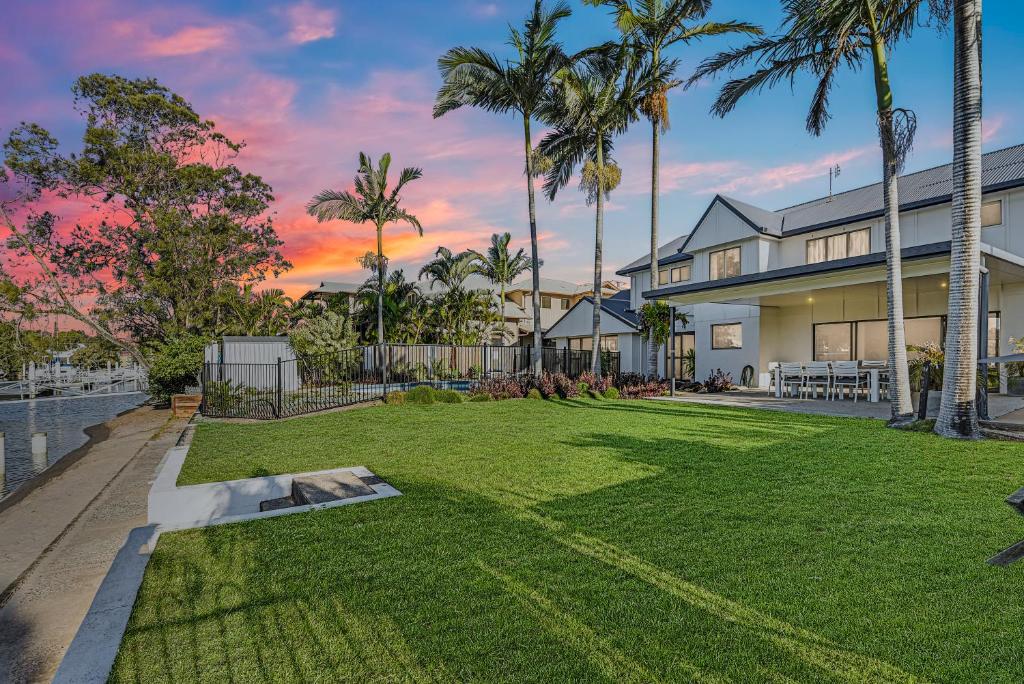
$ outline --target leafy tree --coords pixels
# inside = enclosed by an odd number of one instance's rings
[[[357,341],[345,317],[333,311],[326,311],[321,315],[306,321],[291,331],[289,337],[292,348],[301,357],[314,357],[334,355],[357,346]]]
[[[494,113],[514,113],[523,119],[524,151],[531,243],[533,285],[532,290],[533,328],[532,364],[537,375],[541,374],[543,338],[541,325],[540,272],[534,179],[536,174],[530,124],[549,97],[555,77],[570,61],[555,36],[558,24],[572,13],[563,1],[545,9],[541,0],[535,0],[533,10],[525,22],[522,31],[510,28],[508,42],[516,56],[511,60],[503,60],[481,48],[454,47],[439,59],[438,64],[444,82],[437,94],[433,117],[439,117],[464,106],[478,107]]]
[[[711,6],[710,0],[586,0],[587,4],[609,6],[613,11],[618,29],[649,61],[651,73],[641,104],[642,113],[650,121],[652,130],[650,268],[652,289],[657,287],[658,264],[660,135],[668,131],[670,124],[667,97],[668,91],[680,84],[674,77],[679,61],[664,58],[666,51],[680,44],[685,45],[706,37],[734,33],[761,35],[761,29],[753,24],[733,21],[717,22],[705,20]],[[657,372],[657,346],[653,338],[648,338],[647,375],[654,376]]]
[[[504,308],[506,304],[506,287],[513,282],[521,275],[531,269],[531,262],[527,257],[524,250],[520,249],[514,254],[508,249],[511,238],[510,233],[499,234],[495,233],[491,237],[491,244],[488,248],[486,253],[471,251],[475,260],[478,271],[491,282],[499,286],[499,314],[501,318],[503,339],[506,339],[507,329],[504,323]]]
[[[180,394],[200,384],[199,378],[204,360],[204,349],[208,340],[203,337],[186,334],[156,343],[151,350],[148,376],[149,382],[149,393],[159,402],[168,402],[173,394]]]
[[[139,363],[147,363],[138,343],[207,332],[215,317],[216,292],[226,283],[253,283],[291,268],[280,252],[281,243],[266,212],[273,198],[269,184],[229,162],[243,146],[218,133],[213,122],[201,119],[188,102],[153,80],[95,74],[79,78],[73,89],[76,107],[87,123],[80,153],[59,154],[57,140],[41,126],[26,123],[13,130],[4,146],[5,163],[18,190],[14,198],[0,203],[0,221],[9,234],[6,246],[12,256],[32,264],[32,274],[17,280],[18,301],[6,309],[74,317],[96,334],[128,351]],[[68,230],[54,214],[36,209],[39,201],[50,196],[92,202],[93,214]]]
[[[92,369],[101,368],[119,361],[119,347],[101,337],[89,337],[81,344],[85,345],[74,351],[69,361],[75,366]]]
[[[324,190],[313,198],[307,206],[307,211],[320,222],[331,220],[342,220],[360,224],[369,222],[375,224],[377,236],[376,267],[378,300],[376,305],[377,315],[377,344],[385,344],[384,299],[386,264],[383,252],[383,227],[390,223],[405,223],[411,226],[422,236],[423,229],[418,219],[400,206],[401,202],[400,192],[406,184],[422,177],[422,169],[411,167],[403,169],[394,188],[388,191],[388,173],[391,161],[391,153],[385,153],[375,168],[371,158],[361,151],[359,158],[359,170],[354,182],[355,194],[347,191]]]
[[[982,98],[981,69],[981,0],[957,0],[954,11],[954,139],[951,267],[949,281],[949,300],[945,347],[945,368],[942,401],[934,431],[943,436],[974,438],[979,437],[978,408],[976,404],[978,344],[977,329],[980,258],[982,185],[981,180]]]
[[[577,168],[582,167],[580,187],[585,193],[588,204],[595,204],[595,249],[594,268],[593,349],[600,350],[600,317],[603,274],[602,254],[603,248],[604,200],[620,181],[621,173],[612,160],[613,138],[627,129],[629,124],[638,118],[638,104],[644,85],[644,75],[639,72],[635,54],[623,46],[607,45],[601,49],[589,52],[560,74],[558,91],[542,112],[554,129],[540,142],[540,152],[553,163],[546,175],[544,188],[548,197],[553,200],[559,190],[569,182]],[[601,376],[601,354],[594,353],[592,371],[597,377]]]
[[[721,72],[731,72],[752,63],[754,72],[725,83],[711,111],[722,117],[732,110],[746,94],[786,82],[792,84],[799,72],[808,71],[818,80],[806,121],[807,130],[816,136],[821,134],[829,118],[828,101],[835,80],[844,67],[858,71],[867,62],[872,66],[879,138],[883,161],[883,192],[885,209],[887,278],[890,385],[892,424],[913,420],[904,323],[898,187],[897,180],[916,130],[916,117],[912,111],[894,107],[887,57],[896,42],[909,37],[931,3],[934,15],[943,18],[937,2],[929,0],[787,0],[783,4],[784,18],[780,34],[759,39],[746,46],[721,53],[703,62],[690,79],[690,84]]]

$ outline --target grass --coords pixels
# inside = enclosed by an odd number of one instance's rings
[[[1024,677],[1024,565],[994,568],[983,561],[1024,536],[1024,521],[1001,500],[1024,482],[1024,448],[1012,443],[943,441],[931,435],[885,429],[880,422],[665,403],[578,400],[558,402],[519,401],[423,406],[386,406],[269,424],[200,426],[181,477],[182,484],[364,464],[405,493],[401,497],[309,514],[164,535],[151,561],[112,675],[112,681],[469,681],[1021,681]]]

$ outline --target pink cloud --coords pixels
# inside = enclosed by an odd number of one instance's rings
[[[739,165],[729,169],[720,182],[703,188],[696,191],[711,194],[743,193],[749,195],[756,195],[779,190],[802,183],[827,173],[827,169],[837,164],[841,165],[850,163],[863,158],[875,150],[876,146],[868,144],[864,146],[822,156],[807,162],[796,162],[757,169],[753,169]]]
[[[337,13],[334,9],[320,8],[309,2],[302,2],[288,8],[286,12],[290,25],[288,38],[292,43],[301,44],[334,37],[336,29]]]
[[[983,119],[982,124],[982,142],[987,143],[997,138],[1000,132],[1004,127],[1007,121],[1007,116],[1003,113],[999,113]]]

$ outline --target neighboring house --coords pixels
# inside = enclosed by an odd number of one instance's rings
[[[347,295],[350,310],[354,310],[356,305],[356,294],[362,285],[357,283],[349,283],[341,282],[325,281],[320,283],[319,287],[310,290],[301,296],[300,299],[310,301],[320,301],[324,302],[334,296],[339,295]]]
[[[772,212],[720,194],[713,199],[691,232],[662,248],[660,283],[652,288],[643,259],[618,272],[632,278],[633,309],[645,299],[661,299],[692,314],[698,380],[720,367],[738,380],[745,366],[751,366],[759,385],[766,386],[772,362],[883,360],[888,356],[884,216],[881,184],[875,184]],[[899,180],[906,333],[908,345],[943,344],[947,308],[950,253],[952,165],[946,165],[903,176]],[[981,284],[988,303],[987,325],[981,327],[990,356],[1009,349],[1009,338],[1024,338],[1024,144],[983,155],[982,260]]]
[[[601,337],[600,346],[603,351],[620,352],[620,372],[641,372],[641,364],[637,313],[631,307],[630,290],[622,290],[609,297],[601,299]],[[545,333],[545,343],[560,349],[567,348],[574,350],[593,350],[593,315],[594,299],[589,295],[581,298]]]
[[[563,317],[568,313],[571,308],[585,297],[593,295],[593,287],[556,279],[541,277],[539,280],[541,300],[541,328],[545,333]],[[512,284],[506,289],[506,298],[525,311],[528,317],[524,324],[524,335],[532,334],[533,319],[532,314],[532,297],[533,289],[532,276],[529,275],[523,279]],[[602,285],[602,297],[610,297],[622,290],[622,284],[614,281],[605,281]]]

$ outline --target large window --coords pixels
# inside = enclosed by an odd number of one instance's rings
[[[710,280],[715,280],[739,276],[741,273],[741,250],[739,246],[713,252],[709,255],[710,261]]]
[[[847,361],[852,360],[853,348],[853,323],[845,322],[820,324],[814,326],[814,361]]]
[[[585,336],[587,337],[569,338],[569,349],[576,351],[592,351],[592,336]],[[602,351],[613,352],[618,352],[618,335],[606,335],[601,337],[600,346]]]
[[[680,380],[689,378],[686,372],[685,356],[688,352],[695,349],[695,333],[689,332],[687,333],[678,333],[674,336],[675,346],[675,363],[673,377]],[[671,356],[669,345],[665,345],[666,363],[666,367],[671,367]]]
[[[870,228],[865,228],[856,231],[809,240],[806,244],[806,263],[812,264],[864,255],[870,253]]]
[[[719,350],[738,349],[742,349],[742,324],[738,323],[732,323],[730,324],[716,324],[711,326],[712,349]]]
[[[1002,200],[994,200],[982,204],[982,227],[998,226],[1002,224]]]
[[[690,280],[691,266],[689,265],[662,269],[659,270],[659,285],[666,285],[670,283],[676,283]]]

